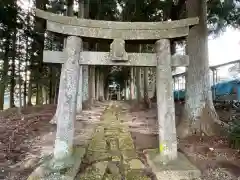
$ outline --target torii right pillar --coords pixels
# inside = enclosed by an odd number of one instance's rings
[[[152,170],[156,176],[157,180],[180,180],[184,179],[189,180],[200,177],[201,173],[183,154],[177,151],[177,139],[175,121],[175,108],[174,104],[173,91],[172,66],[185,65],[180,62],[173,61],[170,50],[170,41],[167,39],[162,39],[157,41],[155,45],[157,65],[156,66],[156,75],[157,97],[157,112],[159,132],[159,147],[156,152],[156,150],[146,150],[146,155],[147,161]]]
[[[177,159],[177,139],[176,135],[175,116],[175,111],[173,93],[173,85],[171,65],[171,61],[170,42],[168,39],[161,39],[156,42],[155,47],[157,64],[156,73],[157,98],[157,112],[159,132],[159,149],[162,163],[166,163],[169,161]]]

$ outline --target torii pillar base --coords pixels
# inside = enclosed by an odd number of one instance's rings
[[[169,162],[165,164],[162,163],[162,158],[160,154],[158,149],[154,149],[150,150],[145,150],[144,153],[146,156],[147,162],[156,176],[158,180],[182,180],[182,179],[186,180],[190,180],[201,177],[201,171],[188,160],[182,153],[178,152],[177,155],[177,159],[171,161],[167,161]]]

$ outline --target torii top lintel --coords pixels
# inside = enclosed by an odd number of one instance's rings
[[[175,21],[155,22],[125,22],[107,21],[97,20],[81,19],[74,17],[63,16],[43,11],[35,8],[36,16],[47,20],[47,30],[58,33],[77,36],[86,37],[105,39],[112,39],[135,40],[156,40],[166,38],[171,38],[187,36],[189,31],[189,26],[192,26],[198,24],[200,18],[189,18]]]

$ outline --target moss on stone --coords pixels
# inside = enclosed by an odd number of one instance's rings
[[[129,180],[150,180],[152,179],[144,175],[139,172],[135,171],[129,171],[126,176],[126,179]]]
[[[144,167],[143,163],[138,159],[133,159],[128,162],[128,163],[130,167],[130,169],[134,169],[132,170],[139,169],[143,169]]]
[[[107,168],[108,162],[106,161],[102,162],[98,162],[94,164],[90,167],[86,169],[86,171],[82,174],[81,174],[75,179],[78,180],[102,180],[102,178]]]
[[[129,135],[125,134],[120,134],[119,139],[119,148],[122,150],[127,150],[134,149],[134,146],[133,141],[130,135],[129,133]]]
[[[137,158],[137,155],[134,149],[130,150],[123,150],[122,153],[124,160],[128,161],[133,159]]]
[[[88,163],[93,162],[98,162],[90,167],[86,169],[87,170],[76,179],[85,180],[96,180],[102,177],[104,170],[100,170],[98,169],[105,169],[106,158],[109,158],[108,166],[107,168],[110,174],[105,173],[103,180],[104,179],[115,179],[113,180],[120,179],[122,175],[130,177],[127,180],[145,180],[149,179],[145,177],[136,173],[131,172],[131,169],[142,169],[144,165],[137,159],[137,155],[135,150],[133,141],[130,134],[128,130],[128,126],[121,123],[120,119],[124,119],[124,114],[119,112],[121,108],[114,108],[114,106],[110,109],[106,110],[102,117],[102,121],[94,134],[93,139],[90,141],[85,161],[86,160]],[[102,165],[105,168],[101,168]],[[101,171],[100,176],[98,174]],[[95,165],[100,165],[99,167]]]

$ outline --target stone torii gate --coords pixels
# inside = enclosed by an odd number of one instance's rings
[[[57,33],[68,35],[66,42],[66,47],[62,52],[50,51],[44,51],[44,62],[53,63],[62,63],[66,70],[63,75],[64,92],[62,97],[62,101],[60,105],[60,115],[57,121],[57,131],[54,154],[54,158],[59,159],[63,158],[71,154],[71,150],[73,146],[74,124],[76,116],[76,102],[82,102],[82,97],[83,85],[81,80],[79,80],[79,71],[81,65],[108,65],[129,66],[156,67],[157,99],[157,107],[159,130],[160,150],[164,150],[160,152],[162,159],[173,160],[177,158],[177,144],[175,122],[175,114],[173,94],[172,72],[171,67],[187,66],[189,62],[188,55],[171,55],[170,48],[170,43],[169,39],[179,37],[184,37],[188,35],[189,27],[198,23],[198,18],[191,18],[168,22],[123,22],[103,21],[83,19],[79,19],[75,17],[62,16],[36,9],[36,16],[47,20],[47,30]],[[127,53],[125,50],[125,40],[155,40],[155,53]],[[83,51],[82,37],[86,37],[102,39],[113,39],[109,52],[97,52]],[[80,95],[80,100],[77,100],[78,91]]]

